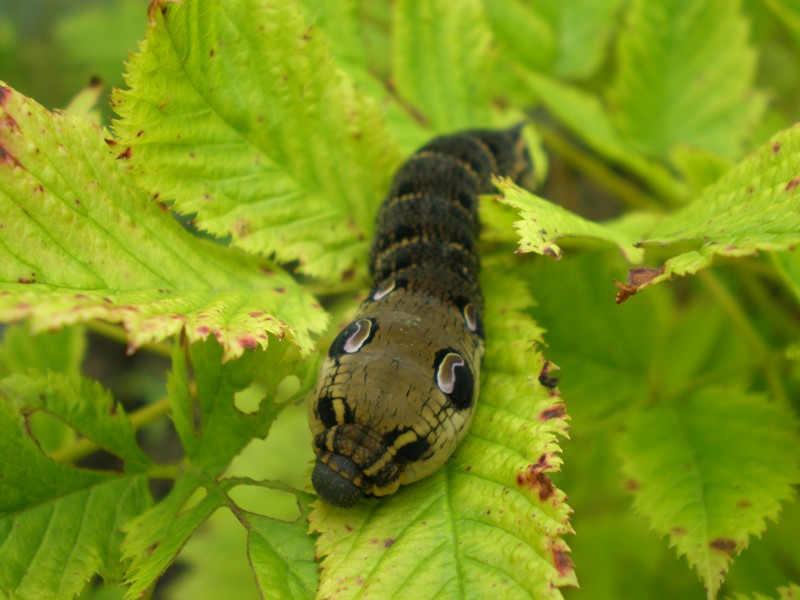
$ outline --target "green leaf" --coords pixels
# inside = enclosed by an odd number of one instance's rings
[[[51,373],[48,377],[15,375],[0,381],[0,455],[5,457],[0,466],[0,592],[19,598],[73,598],[96,573],[111,582],[121,576],[123,567],[120,546],[122,539],[121,527],[129,520],[144,511],[151,502],[144,471],[151,463],[138,447],[128,418],[99,385],[83,380],[79,381]],[[43,453],[26,424],[36,411],[43,411],[64,420],[84,435],[125,460],[125,471],[121,473],[99,472],[73,468],[54,462]]]
[[[184,473],[176,481],[168,496],[151,509],[127,524],[125,528],[126,535],[122,547],[124,560],[131,562],[125,577],[129,586],[126,598],[136,598],[152,587],[180,552],[187,540],[196,530],[215,510],[225,503],[224,491],[213,482],[196,473]]]
[[[484,0],[483,4],[487,19],[498,45],[507,59],[516,60],[527,68],[535,70],[549,70],[554,60],[556,42],[555,37],[554,25],[541,13],[539,4],[535,5],[521,0]]]
[[[732,257],[752,256],[761,251],[777,252],[793,249],[800,241],[800,212],[797,208],[800,178],[795,168],[800,152],[800,128],[794,127],[780,133],[702,192],[695,200],[682,209],[668,215],[630,213],[620,220],[603,224],[587,221],[508,182],[500,182],[501,201],[519,209],[523,220],[514,224],[521,237],[520,250],[560,257],[561,250],[554,240],[572,236],[596,239],[617,245],[631,262],[641,261],[640,248],[677,246],[680,250],[691,247],[669,259],[658,268],[636,268],[630,271],[627,284],[619,283],[618,303],[644,288],[680,276],[692,274],[710,266],[717,256]]]
[[[550,24],[555,34],[555,59],[550,71],[558,77],[567,79],[585,77],[595,72],[605,58],[607,45],[615,24],[615,19],[623,0],[608,0],[600,3],[595,0],[573,0],[566,2],[559,0],[540,0],[531,4]]]
[[[651,156],[666,158],[675,143],[687,143],[736,159],[741,153],[746,136],[764,109],[764,97],[753,91],[757,55],[748,44],[748,24],[741,12],[741,2],[737,0],[710,0],[703,2],[688,0],[666,0],[658,2],[635,0],[628,10],[626,28],[618,40],[618,68],[609,92],[609,102],[614,108],[618,128],[636,148]]]
[[[275,402],[277,386],[284,378],[298,370],[297,358],[283,348],[270,347],[266,352],[249,352],[236,361],[221,365],[222,350],[214,341],[189,346],[189,362],[196,392],[190,392],[190,381],[187,372],[187,359],[179,347],[173,353],[173,371],[168,384],[173,420],[185,452],[192,465],[210,477],[218,476],[252,439],[266,437],[272,422],[283,408]],[[249,387],[256,380],[264,386],[264,396],[254,413],[245,413],[235,404],[235,394]]]
[[[86,342],[84,329],[80,327],[65,328],[59,331],[31,335],[29,328],[25,325],[15,325],[4,328],[0,353],[0,374],[5,375],[15,372],[25,373],[28,368],[44,373],[50,370],[76,376],[80,374],[80,365],[83,360]]]
[[[790,410],[759,395],[745,393],[735,388],[707,388],[697,392],[683,402],[660,403],[632,415],[626,422],[626,430],[620,441],[619,450],[625,472],[632,482],[635,508],[647,517],[660,535],[668,535],[679,555],[686,555],[691,566],[697,570],[711,597],[715,595],[733,557],[747,546],[749,536],[762,534],[767,519],[776,520],[782,503],[793,495],[792,486],[800,483],[800,440],[795,419]]]
[[[600,240],[616,245],[629,261],[635,263],[641,262],[644,254],[641,249],[634,247],[636,237],[623,229],[615,229],[611,226],[593,222],[572,213],[560,206],[547,201],[521,188],[508,179],[499,179],[496,184],[501,194],[499,201],[518,210],[522,220],[514,222],[514,226],[520,237],[518,252],[534,252],[560,259],[563,251],[555,242],[563,238],[580,238]]]
[[[765,0],[765,4],[775,13],[781,24],[790,28],[796,33],[800,33],[800,4],[795,0]]]
[[[195,225],[218,236],[232,235],[232,244],[251,252],[275,256],[280,262],[299,261],[301,271],[335,282],[359,261],[368,248],[363,236],[372,229],[375,211],[401,156],[373,100],[354,88],[352,79],[336,67],[327,41],[318,27],[304,20],[295,2],[256,3],[243,0],[207,3],[189,0],[180,4],[164,4],[151,11],[152,21],[140,52],[130,60],[127,81],[131,89],[114,94],[114,108],[123,118],[114,127],[130,155],[133,171],[144,188],[174,202],[176,209],[185,214],[197,213]]]
[[[226,506],[238,512],[235,501],[229,497],[230,489],[238,484],[238,479],[226,479],[219,477],[232,461],[253,439],[266,437],[272,423],[283,407],[275,402],[278,388],[287,375],[297,371],[297,358],[284,348],[273,345],[265,352],[248,352],[237,360],[222,364],[222,349],[212,341],[189,346],[188,361],[180,347],[173,352],[173,370],[168,383],[174,425],[185,451],[188,466],[166,498],[130,525],[124,546],[125,556],[133,561],[126,577],[131,585],[129,598],[150,588],[177,556],[187,541],[216,509]],[[236,394],[250,386],[258,381],[265,396],[254,411],[245,413],[236,404]],[[257,564],[263,577],[277,566],[274,560]],[[265,459],[274,461],[275,453]],[[195,385],[190,387],[190,373]]]
[[[519,75],[524,82],[536,95],[554,117],[570,130],[573,135],[586,142],[590,147],[613,163],[624,167],[647,183],[656,193],[673,202],[684,199],[687,194],[686,187],[661,165],[635,152],[629,143],[618,132],[607,109],[602,105],[597,97],[576,87],[570,86],[531,71],[520,71]]]
[[[323,557],[320,596],[355,597],[361,594],[414,596],[424,589],[429,597],[487,597],[500,593],[505,597],[561,598],[558,586],[576,584],[563,535],[571,532],[564,494],[554,487],[546,474],[560,467],[556,434],[565,432],[564,408],[557,395],[540,385],[535,375],[544,367],[544,360],[535,349],[541,338],[541,330],[522,313],[532,302],[521,282],[507,275],[508,261],[497,261],[484,268],[484,286],[487,296],[487,355],[482,371],[481,394],[471,430],[456,452],[441,470],[424,480],[402,488],[396,494],[380,500],[366,500],[347,510],[320,503],[310,517],[312,530],[318,532],[317,553]]]
[[[306,352],[312,348],[311,332],[322,330],[327,318],[311,296],[299,288],[293,279],[275,267],[267,268],[253,259],[194,237],[136,188],[104,144],[102,132],[85,120],[67,115],[47,113],[41,106],[7,87],[0,87],[0,122],[2,126],[3,159],[0,163],[0,223],[4,232],[0,252],[0,321],[12,321],[30,317],[34,333],[96,318],[124,324],[128,333],[130,350],[184,331],[191,342],[213,334],[224,345],[226,358],[238,357],[246,347],[266,346],[268,333],[293,340]]]
[[[198,534],[191,537],[180,552],[180,568],[175,570],[175,576],[166,578],[158,584],[159,594],[167,600],[193,599],[198,600],[225,598],[234,598],[238,600],[257,600],[261,598],[247,559],[247,534],[241,523],[230,510],[217,510],[202,526]]]
[[[248,554],[262,597],[276,600],[293,599],[311,599],[315,597],[319,578],[317,565],[314,559],[314,539],[308,535],[306,518],[308,513],[307,507],[295,522],[287,522],[262,516],[249,514],[244,517],[248,528]]]
[[[433,132],[450,132],[457,129],[488,125],[492,122],[487,87],[493,57],[490,48],[491,34],[482,9],[481,0],[463,0],[456,3],[445,0],[399,0],[393,3],[392,25],[393,29],[392,48],[393,81],[400,97],[424,115]]]
[[[797,208],[800,191],[796,189],[800,183],[797,162],[800,157],[800,128],[793,127],[779,133],[770,141],[740,163],[683,209],[661,219],[639,242],[640,246],[667,246],[686,242],[697,248],[679,254],[665,262],[657,276],[631,288],[634,293],[643,287],[679,276],[695,273],[711,265],[716,256],[734,257],[751,256],[761,251],[773,252],[793,249],[800,241],[800,212]]]

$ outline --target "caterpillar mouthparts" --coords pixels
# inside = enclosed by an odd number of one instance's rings
[[[415,153],[398,171],[380,210],[370,256],[370,272],[374,280],[372,290],[355,317],[335,338],[322,365],[309,415],[316,461],[311,482],[320,497],[335,506],[350,507],[364,496],[385,496],[395,492],[399,486],[426,477],[438,469],[450,456],[469,428],[478,394],[480,363],[484,351],[483,298],[478,281],[478,195],[492,192],[491,175],[504,175],[526,185],[531,179],[531,161],[522,136],[522,124],[506,130],[472,130],[435,138]]]

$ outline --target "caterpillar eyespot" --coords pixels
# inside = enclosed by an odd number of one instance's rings
[[[506,176],[527,185],[532,167],[522,136],[522,125],[508,130],[474,130],[436,138],[415,153],[399,170],[379,213],[369,263],[375,285],[354,320],[336,336],[322,365],[309,415],[316,461],[311,482],[321,499],[338,506],[349,507],[365,496],[381,497],[395,492],[400,486],[433,474],[450,456],[469,428],[478,394],[480,365],[484,350],[482,319],[483,299],[477,276],[478,195],[492,191],[491,174]]]

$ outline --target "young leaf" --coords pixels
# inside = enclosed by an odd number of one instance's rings
[[[401,488],[396,494],[379,500],[365,500],[351,509],[339,509],[320,503],[310,517],[312,530],[320,533],[316,549],[323,558],[320,595],[348,598],[363,594],[413,596],[426,589],[428,597],[487,596],[499,593],[511,597],[561,598],[557,587],[576,583],[567,547],[560,537],[570,532],[568,508],[563,493],[555,488],[546,473],[560,468],[556,433],[565,431],[565,411],[557,395],[541,385],[533,375],[542,371],[544,361],[536,349],[542,332],[521,312],[532,302],[520,281],[505,275],[508,265],[500,262],[485,270],[487,354],[482,372],[481,395],[470,432],[443,469],[424,480]]]
[[[518,210],[522,220],[514,222],[514,226],[520,237],[518,252],[534,252],[560,259],[563,251],[555,242],[562,238],[583,238],[601,240],[616,245],[629,261],[634,263],[641,262],[644,252],[633,245],[637,238],[624,230],[617,230],[608,225],[593,222],[572,213],[560,206],[547,201],[521,188],[508,179],[499,179],[496,185],[501,194],[499,201]]]
[[[120,549],[123,524],[145,510],[151,502],[145,471],[150,462],[138,447],[128,418],[101,387],[85,380],[78,381],[59,374],[8,377],[0,382],[0,483],[0,590],[12,597],[69,599],[78,594],[96,573],[111,582],[121,576],[122,560]],[[28,419],[39,410],[66,421],[87,437],[125,461],[125,472],[113,473],[76,469],[57,463],[45,456],[27,426]]]
[[[746,393],[734,388],[705,388],[683,401],[658,404],[630,416],[619,445],[620,456],[635,493],[634,507],[648,518],[658,533],[669,536],[679,555],[685,555],[705,583],[710,597],[714,597],[733,557],[747,547],[749,535],[760,535],[765,529],[767,519],[776,520],[781,503],[793,495],[792,486],[800,483],[800,440],[795,419],[787,407],[769,401],[762,396]]]
[[[128,332],[130,349],[184,331],[191,342],[213,334],[224,346],[226,359],[238,356],[247,348],[267,345],[267,333],[292,339],[306,352],[312,348],[311,331],[321,331],[327,318],[309,294],[300,289],[289,276],[275,268],[265,271],[255,260],[192,236],[136,189],[109,152],[100,130],[78,117],[49,113],[36,103],[9,88],[0,86],[0,225],[4,230],[0,256],[0,321],[30,318],[34,332],[94,319],[122,322]]]
[[[743,15],[740,0],[711,0],[703,2],[688,0],[665,0],[657,2],[637,0],[629,5],[626,27],[618,41],[618,68],[609,95],[619,129],[636,148],[654,157],[666,158],[675,143],[685,142],[733,158],[739,157],[746,136],[764,108],[764,98],[752,90],[757,55],[748,44],[748,24]]]
[[[373,100],[356,90],[351,79],[334,65],[329,46],[318,26],[304,20],[295,2],[230,0],[222,3],[188,0],[180,4],[153,4],[152,21],[140,51],[130,62],[127,81],[131,89],[114,94],[114,109],[124,118],[114,127],[126,148],[134,172],[145,188],[175,202],[176,209],[185,214],[197,213],[196,225],[217,236],[232,235],[232,244],[255,253],[275,256],[280,261],[299,261],[302,272],[336,281],[366,252],[365,233],[371,231],[377,206],[400,155]]]

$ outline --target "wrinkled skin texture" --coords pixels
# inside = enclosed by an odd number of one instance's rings
[[[395,492],[399,486],[429,476],[447,460],[469,429],[479,388],[479,370],[484,349],[482,320],[483,300],[477,277],[478,195],[492,192],[491,175],[507,175],[526,186],[531,178],[531,165],[520,127],[502,131],[477,130],[436,138],[418,151],[399,170],[380,210],[370,258],[374,287],[355,318],[335,339],[323,364],[308,415],[317,459],[311,481],[320,497],[337,506],[349,507],[364,496],[385,496]]]

